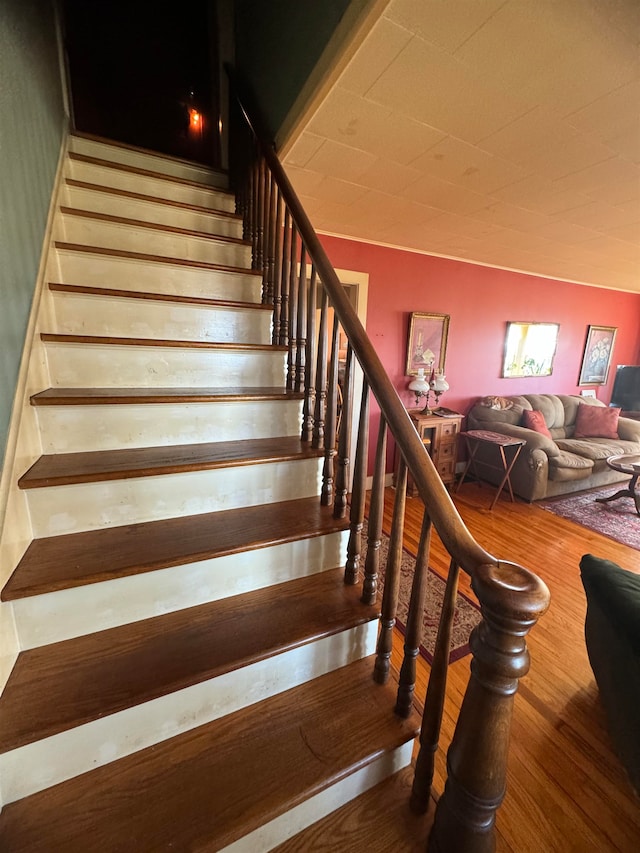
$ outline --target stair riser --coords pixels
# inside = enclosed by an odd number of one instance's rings
[[[377,619],[368,623],[230,672],[226,674],[8,752],[0,757],[1,802],[6,804],[175,736],[318,677],[374,652],[377,633]]]
[[[207,185],[226,189],[228,182],[225,174],[181,160],[162,157],[127,148],[77,136],[71,136],[69,140],[69,150],[75,153],[123,164],[146,170],[159,172],[188,180],[201,182]]]
[[[107,629],[270,586],[330,569],[345,564],[348,532],[340,532],[197,562],[17,600],[12,603],[21,649],[28,649]]]
[[[220,853],[266,853],[339,808],[409,765],[412,757],[413,741],[410,741],[393,751],[385,753],[374,761],[293,808],[277,818],[233,843],[221,849]],[[335,849],[345,849],[338,845]]]
[[[251,251],[250,247],[233,243],[220,242],[214,239],[185,236],[144,227],[140,228],[129,224],[112,223],[64,213],[61,217],[63,239],[67,242],[90,246],[136,252],[142,252],[163,257],[177,258],[249,269],[251,264]]]
[[[285,355],[281,352],[192,349],[180,347],[74,344],[47,342],[45,347],[53,387],[69,388],[102,387],[160,388],[165,387],[181,387],[204,388],[213,386],[225,388],[246,387],[285,387]]]
[[[56,321],[55,332],[69,334],[167,339],[256,344],[269,344],[271,340],[271,312],[261,309],[212,307],[84,294],[73,294],[53,291],[53,301]]]
[[[320,494],[322,459],[310,459],[253,464],[231,468],[227,467],[209,470],[91,483],[35,488],[26,491],[35,538],[182,516],[309,497]]]
[[[242,224],[240,220],[226,216],[218,216],[164,204],[152,202],[68,185],[64,194],[64,203],[68,206],[80,209],[181,228],[199,231],[213,235],[241,239],[243,232]]]
[[[213,210],[222,210],[231,213],[235,213],[235,203],[231,195],[213,190],[142,175],[80,161],[70,160],[67,166],[66,176],[77,180],[158,197],[159,198],[207,207]]]
[[[42,439],[43,453],[79,452],[125,448],[190,444],[299,435],[301,427],[302,403],[297,400],[277,400],[273,401],[242,401],[186,404],[173,403],[134,405],[60,406],[38,406],[38,418]]]
[[[261,303],[262,280],[257,275],[195,268],[159,262],[148,263],[140,260],[105,256],[89,253],[57,249],[57,256],[60,273],[60,281],[64,283],[129,290]]]

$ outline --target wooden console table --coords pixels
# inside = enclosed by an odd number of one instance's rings
[[[514,498],[510,477],[513,467],[523,447],[527,443],[522,439],[513,438],[487,430],[471,430],[462,434],[465,438],[467,445],[469,457],[458,484],[457,490],[461,487],[470,468],[478,481],[481,479],[476,468],[477,462],[475,458],[479,447],[483,445],[494,446],[498,452],[496,465],[482,460],[478,463],[498,471],[503,475],[489,509],[492,511],[506,484],[512,503]],[[507,448],[513,451],[509,459],[507,455]]]
[[[455,481],[455,470],[457,455],[458,441],[464,416],[460,414],[445,417],[434,414],[427,414],[419,410],[410,410],[409,415],[433,462],[444,484],[450,487]],[[418,496],[417,489],[409,473],[407,480],[407,495],[412,496]],[[397,473],[398,458],[395,467]]]

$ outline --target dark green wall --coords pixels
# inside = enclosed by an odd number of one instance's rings
[[[351,0],[236,0],[236,60],[238,67],[247,78],[255,92],[271,132],[274,137],[345,12],[351,4]]]
[[[42,244],[64,127],[64,112],[53,11],[51,0],[1,0],[0,5],[0,461],[4,456],[7,433],[26,330],[42,248]]]

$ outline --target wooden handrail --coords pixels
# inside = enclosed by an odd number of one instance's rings
[[[261,152],[278,185],[307,251],[329,295],[331,302],[397,445],[405,460],[418,491],[447,550],[456,557],[462,569],[472,576],[476,567],[487,563],[498,565],[499,561],[480,546],[468,531],[418,435],[408,413],[390,379],[348,298],[329,259],[272,146],[268,142],[255,104],[251,106],[252,96],[241,83],[231,66],[226,68],[238,93],[240,104],[246,121],[261,146]],[[245,104],[252,107],[249,113]]]
[[[364,374],[350,511],[350,532],[344,583],[360,582],[370,392],[376,397],[381,413],[372,502],[369,547],[379,548],[382,489],[387,431],[392,434],[401,455],[374,677],[380,683],[388,677],[392,633],[397,607],[406,477],[409,472],[425,507],[425,521],[412,593],[396,713],[407,715],[412,701],[422,613],[430,531],[434,527],[451,557],[447,590],[425,705],[425,719],[411,805],[417,811],[427,807],[434,769],[433,755],[438,745],[458,570],[464,569],[481,604],[482,620],[471,636],[472,655],[471,676],[448,756],[448,779],[437,808],[429,849],[435,853],[488,853],[493,850],[495,813],[504,795],[509,728],[517,682],[530,666],[525,636],[549,605],[549,591],[536,574],[516,564],[499,560],[482,548],[466,527],[351,304],[271,144],[251,93],[230,66],[226,66],[239,106],[257,152],[258,164],[246,168],[251,178],[244,209],[256,218],[250,227],[256,266],[264,270],[263,299],[275,302],[273,342],[289,343],[288,384],[305,392],[302,438],[325,450],[325,479],[322,492],[322,503],[334,502],[334,515],[346,515],[347,469],[350,464],[349,432],[345,427],[352,407],[352,361],[355,356]],[[326,304],[330,304],[347,338],[343,412],[334,489],[335,422],[337,363],[337,324],[333,328],[330,365],[327,360]],[[369,553],[364,571],[363,602],[370,604],[376,599],[377,557]],[[316,285],[322,287],[322,317],[316,345],[314,319]],[[310,296],[314,303],[307,303],[306,260],[311,264]],[[325,442],[324,416],[332,420]],[[296,272],[298,245],[300,272]],[[280,250],[280,229],[285,231]]]

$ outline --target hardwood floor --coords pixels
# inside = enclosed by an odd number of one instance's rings
[[[578,565],[582,554],[594,553],[640,574],[640,553],[519,499],[513,504],[501,497],[493,511],[488,510],[494,491],[470,482],[453,498],[466,524],[482,546],[497,557],[517,562],[539,574],[551,591],[551,607],[528,637],[532,669],[521,681],[515,704],[506,796],[497,818],[498,853],[633,853],[640,849],[640,797],[636,796],[610,743],[584,641],[585,600]],[[470,656],[449,667],[449,685],[435,787],[437,794],[443,792],[446,750],[468,677]],[[408,497],[404,543],[414,551],[419,537],[423,506],[419,499]],[[435,536],[430,563],[438,571],[449,563],[440,542]],[[416,697],[423,697],[429,665],[420,657]],[[385,503],[385,527],[389,530],[394,492],[387,488]],[[402,640],[398,635],[394,648],[393,665],[399,666]],[[461,578],[461,589],[470,593],[468,578]]]

